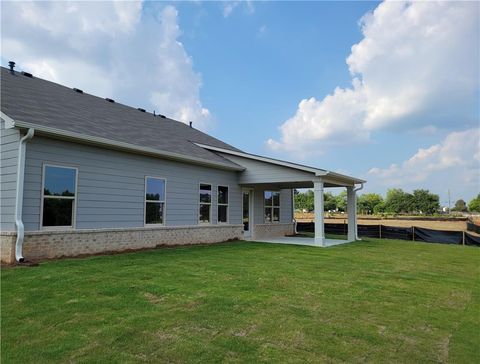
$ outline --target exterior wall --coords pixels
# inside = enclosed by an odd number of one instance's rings
[[[110,252],[119,252],[129,250],[134,250],[164,246],[216,243],[234,239],[242,239],[243,229],[242,225],[215,225],[206,226],[199,226],[116,229],[106,229],[58,231],[39,231],[26,233],[23,248],[23,254],[27,261],[36,261],[44,259],[88,255]],[[14,250],[15,242],[15,234],[1,235],[1,262],[10,264],[15,262]]]
[[[2,119],[0,126],[0,153],[1,157],[0,166],[0,231],[15,231],[15,206],[16,184],[17,175],[18,153],[18,149],[20,138],[20,132],[16,129],[4,129],[4,122]]]
[[[288,235],[294,235],[294,225],[291,221],[290,223],[286,223],[264,224],[256,224],[254,229],[253,238],[257,240],[261,240],[263,238],[282,237]]]
[[[16,233],[12,232],[2,232],[0,235],[0,262],[10,264],[15,262],[15,249]]]
[[[246,184],[269,183],[276,183],[295,182],[306,181],[310,182],[315,178],[315,174],[310,172],[302,171],[269,163],[232,155],[223,153],[218,153],[222,156],[246,168],[246,170],[239,173],[239,184]]]
[[[280,223],[291,223],[293,219],[292,202],[292,189],[280,189]],[[254,188],[254,224],[265,224],[264,217],[264,193],[265,189],[260,187]],[[268,190],[279,191],[274,189],[266,189]]]
[[[242,224],[241,188],[238,184],[236,172],[220,170],[150,157],[40,137],[36,136],[28,144],[26,156],[25,186],[24,193],[23,216],[26,231],[38,231],[40,227],[40,217],[42,174],[42,167],[44,163],[78,168],[76,223],[76,229],[123,228],[133,228],[144,227],[144,176],[166,178],[166,209],[165,222],[166,226],[184,226],[197,225],[199,205],[199,182],[212,184],[212,223],[217,224],[217,185],[229,185],[229,224]]]

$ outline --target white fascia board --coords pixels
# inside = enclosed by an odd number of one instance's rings
[[[203,148],[210,150],[255,160],[300,170],[309,172],[314,173],[316,177],[329,177],[330,180],[335,183],[343,184],[348,183],[346,184],[366,183],[366,181],[349,176],[321,169],[298,164],[286,161],[261,156],[222,148],[210,146],[205,144],[195,143],[197,145]],[[337,179],[342,181],[334,181]]]
[[[5,112],[0,111],[0,115],[1,119],[3,119],[5,123],[5,129],[10,129],[15,127],[15,123],[14,120],[4,113]]]
[[[17,120],[13,120],[14,127],[23,128],[34,128],[37,135],[43,135],[55,137],[60,139],[84,142],[89,144],[107,147],[141,154],[150,155],[183,162],[196,164],[221,169],[237,171],[242,171],[246,168],[240,166],[236,167],[218,162],[209,161],[204,159],[156,149],[147,147],[143,147],[133,144],[113,140],[105,138],[92,136],[83,134],[44,126]]]

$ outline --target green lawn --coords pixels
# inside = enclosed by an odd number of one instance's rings
[[[240,242],[207,246],[183,247],[117,255],[45,262],[36,267],[3,268],[1,272],[1,363],[96,362],[379,362],[425,363],[430,362],[472,363],[480,361],[480,248],[370,239],[361,242],[324,249],[309,247]]]

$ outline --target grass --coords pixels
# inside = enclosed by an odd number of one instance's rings
[[[1,363],[96,362],[353,362],[440,362],[463,363],[480,362],[480,330],[480,249],[458,246],[366,239],[362,242],[324,249],[309,247],[240,242],[207,246],[183,247],[117,255],[44,262],[37,267],[4,268],[1,272]]]

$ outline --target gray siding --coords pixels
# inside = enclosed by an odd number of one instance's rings
[[[280,223],[288,223],[292,222],[293,217],[292,212],[292,189],[281,189],[280,192]],[[258,187],[254,189],[254,224],[264,224],[264,193],[265,189]]]
[[[217,153],[224,157],[246,168],[246,170],[239,173],[239,184],[254,184],[261,183],[265,184],[270,183],[301,182],[310,182],[315,178],[315,174],[277,165],[245,158],[223,153]]]
[[[198,225],[199,194],[199,182],[212,184],[212,223],[215,224],[217,219],[216,196],[218,185],[229,185],[229,224],[241,224],[241,190],[236,172],[227,171],[176,162],[73,143],[38,137],[34,137],[28,145],[26,159],[23,217],[26,231],[39,230],[42,177],[42,167],[44,163],[78,168],[76,229],[98,228],[139,227],[144,226],[144,176],[166,178],[166,226]]]
[[[1,154],[0,166],[0,231],[15,231],[15,200],[18,157],[18,149],[20,137],[20,132],[16,129],[4,129],[4,122],[2,119],[0,126],[0,156]]]

